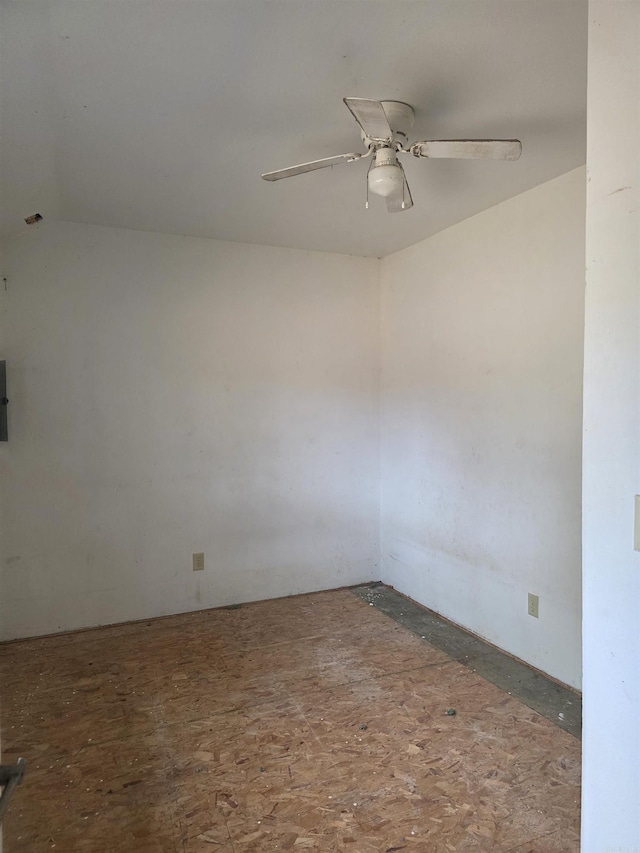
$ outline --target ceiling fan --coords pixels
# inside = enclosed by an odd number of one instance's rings
[[[367,148],[366,153],[348,153],[303,163],[295,166],[262,174],[264,180],[273,181],[344,163],[349,163],[372,156],[367,175],[367,209],[369,192],[385,198],[388,212],[397,212],[411,208],[413,203],[404,170],[397,157],[398,153],[411,154],[419,158],[487,159],[496,160],[518,160],[523,147],[519,140],[426,140],[408,145],[408,133],[414,122],[414,109],[406,103],[395,101],[381,101],[358,98],[343,98],[344,102],[360,127],[362,140]]]

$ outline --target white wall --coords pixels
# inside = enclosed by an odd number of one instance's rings
[[[640,228],[638,213],[640,201],[640,3],[604,0],[589,3],[587,258],[584,406],[583,601],[584,698],[582,848],[585,853],[640,850],[640,555],[633,550],[634,494],[640,494]]]
[[[585,171],[581,168],[492,208],[382,262],[382,578],[404,593],[570,685],[580,685],[581,406],[584,275]],[[540,595],[540,619],[527,614],[527,592]]]
[[[357,583],[378,577],[378,261],[46,221],[12,243],[0,271],[8,277],[8,289],[0,291],[4,326],[2,356],[9,364],[10,442],[0,448],[4,531],[0,575],[0,639],[37,634]],[[204,551],[206,571],[192,572],[191,554]]]
[[[0,270],[10,280],[0,293],[3,321],[2,356],[9,360],[10,442],[0,448],[3,508],[0,577],[0,637],[30,635],[354,583],[379,578],[568,683],[580,684],[580,456],[584,193],[584,170],[576,170],[382,261],[60,223],[45,223],[12,242]],[[382,520],[384,568],[379,567],[380,420],[378,408],[380,307],[382,311]],[[540,620],[526,615],[528,591],[540,594]],[[192,573],[191,553],[205,551],[206,572]]]

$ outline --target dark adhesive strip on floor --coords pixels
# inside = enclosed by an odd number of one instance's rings
[[[368,584],[351,589],[353,594],[382,612],[455,660],[518,699],[526,705],[577,738],[581,738],[582,703],[579,695],[561,685],[481,640],[400,594],[393,589],[382,584]]]

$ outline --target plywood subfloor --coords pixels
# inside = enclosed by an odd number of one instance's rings
[[[30,767],[5,819],[5,853],[129,851],[136,853],[243,853],[247,851],[345,851],[359,853],[403,850],[428,853],[475,851],[518,851],[522,853],[578,852],[580,744],[574,737],[348,591],[336,591],[11,644],[1,648],[3,762],[26,756]]]

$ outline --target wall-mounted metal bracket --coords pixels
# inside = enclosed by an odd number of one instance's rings
[[[9,401],[6,395],[7,394],[6,371],[6,361],[2,360],[0,362],[0,441],[8,441],[8,429],[7,408]]]

